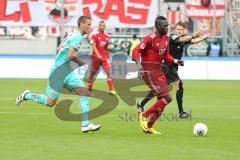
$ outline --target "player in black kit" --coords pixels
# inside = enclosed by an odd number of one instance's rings
[[[171,56],[175,59],[181,59],[183,54],[183,47],[188,43],[198,43],[202,41],[208,37],[210,35],[203,35],[202,31],[195,32],[193,35],[184,35],[185,25],[184,23],[180,22],[178,22],[175,27],[175,33],[170,35],[169,38],[169,47]],[[174,64],[170,65],[169,65],[164,62],[162,64],[162,69],[166,77],[167,82],[169,85],[172,84],[177,87],[176,88],[176,97],[178,106],[179,114],[179,118],[183,119],[189,117],[190,114],[184,111],[183,106],[183,83],[178,74],[178,66]],[[141,101],[137,103],[137,111],[139,112],[143,112],[144,110],[144,105],[150,100],[154,97],[153,93],[150,91],[145,98]]]

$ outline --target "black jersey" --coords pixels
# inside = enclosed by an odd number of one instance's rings
[[[171,34],[169,38],[169,48],[171,56],[176,59],[181,59],[183,54],[183,51],[184,43],[182,43],[178,42],[178,41],[180,37],[181,36],[179,36],[175,34]]]
[[[169,39],[169,48],[170,54],[174,59],[178,59],[180,60],[182,58],[184,45],[186,44],[186,41],[185,43],[178,42],[178,41],[180,37],[181,36],[179,36],[175,34],[170,34]],[[173,64],[173,68],[174,67],[178,68],[178,65],[177,64]],[[187,42],[188,43],[189,43],[191,42]],[[184,34],[183,36],[185,36]]]

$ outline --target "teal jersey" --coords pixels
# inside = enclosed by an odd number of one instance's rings
[[[66,67],[70,67],[70,61],[68,57],[68,52],[70,47],[72,47],[76,49],[76,51],[78,51],[80,47],[80,45],[84,38],[80,33],[81,32],[74,32],[72,33],[71,33],[66,37],[64,39],[61,43],[61,48],[55,60],[55,66],[53,67],[58,67],[62,65],[63,64],[64,64],[64,68]]]
[[[52,68],[49,75],[49,82],[47,91],[48,95],[54,99],[58,98],[59,95],[63,86],[69,89],[76,88],[77,88],[83,85],[78,75],[77,75],[73,72],[74,68],[71,67],[71,61],[68,57],[68,53],[70,48],[75,48],[77,52],[78,51],[80,47],[80,45],[84,38],[80,33],[81,32],[73,32],[68,35],[61,43],[61,47],[55,60],[55,64]]]

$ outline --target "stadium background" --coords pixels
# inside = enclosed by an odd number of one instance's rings
[[[195,160],[206,159],[213,160],[240,159],[239,147],[240,143],[240,103],[239,99],[240,81],[240,58],[239,41],[240,33],[239,29],[240,23],[240,0],[153,0],[65,0],[64,8],[68,11],[70,18],[62,16],[67,22],[61,22],[60,16],[48,15],[56,7],[55,0],[0,0],[0,126],[0,159],[7,160],[17,159],[22,160],[31,159],[117,159],[178,159]],[[107,94],[107,86],[104,80],[96,80],[95,89],[104,93],[105,97],[113,103],[117,102],[117,107],[110,112],[92,121],[104,125],[100,132],[84,134],[80,130],[80,122],[65,121],[61,120],[56,116],[55,109],[27,102],[16,108],[15,99],[25,88],[37,93],[43,93],[46,86],[48,73],[54,62],[57,45],[61,36],[75,29],[76,18],[84,12],[93,18],[93,26],[96,27],[99,20],[105,20],[107,25],[107,32],[112,36],[110,49],[113,55],[126,54],[129,42],[133,33],[137,33],[140,37],[152,32],[154,19],[158,15],[166,16],[172,26],[179,20],[187,22],[187,32],[192,33],[200,28],[212,34],[210,38],[216,36],[222,44],[223,57],[206,57],[207,41],[185,49],[189,52],[184,56],[185,66],[180,68],[180,75],[184,80],[184,106],[186,111],[192,113],[192,120],[178,120],[177,107],[173,89],[173,101],[165,110],[163,119],[157,122],[156,129],[162,132],[161,136],[143,134],[138,123],[135,105],[128,105],[124,99],[139,100],[146,95],[134,99],[131,91],[140,91],[145,92],[149,89],[145,86],[128,88],[128,85],[117,86],[123,91],[112,101],[114,97]],[[207,137],[193,137],[192,128],[196,122],[202,122],[208,125],[209,131]],[[79,114],[79,97],[63,94],[59,100],[72,99],[73,103],[71,109],[72,113]],[[122,72],[126,73],[126,67],[113,69],[112,75],[121,77]],[[100,105],[102,101],[91,97],[91,109]],[[84,42],[80,54],[89,54],[89,45]],[[85,68],[81,68],[76,71],[83,76]],[[104,73],[100,73],[99,78],[105,78]],[[132,73],[128,77],[134,77],[137,73]],[[127,63],[131,64],[129,58]],[[212,8],[216,8],[216,13]]]
[[[210,37],[202,43],[185,47],[186,65],[185,70],[180,70],[183,79],[240,79],[239,74],[240,71],[239,58],[236,58],[240,55],[239,46],[239,41],[240,33],[239,29],[240,23],[240,13],[239,8],[240,2],[237,0],[197,0],[193,1],[187,0],[179,0],[175,1],[167,0],[158,0],[136,1],[132,0],[116,1],[105,1],[65,0],[64,2],[60,0],[18,0],[1,0],[0,25],[0,40],[1,44],[0,53],[0,78],[46,78],[50,67],[56,54],[56,48],[64,34],[76,30],[76,20],[78,15],[85,14],[90,15],[93,19],[93,28],[96,28],[99,20],[105,20],[107,25],[107,31],[111,36],[111,41],[109,48],[112,54],[127,54],[129,43],[133,34],[137,34],[139,38],[153,31],[154,18],[158,15],[162,15],[168,18],[172,32],[173,27],[178,21],[182,21],[187,24],[186,33],[192,33],[200,29],[207,33],[212,33]],[[209,41],[211,41],[211,37],[216,37],[221,45],[223,57],[235,57],[233,58],[206,58],[207,48]],[[90,45],[86,42],[81,47],[80,54],[90,54]],[[56,8],[60,11],[58,15],[51,15],[51,11]],[[68,12],[66,16],[60,14],[62,5],[64,11]],[[195,73],[187,69],[192,67],[197,68]],[[27,72],[22,74],[17,71],[18,69]],[[9,68],[8,72],[3,68]],[[103,73],[99,78],[104,77]],[[40,66],[45,68],[39,69]]]
[[[78,15],[85,14],[90,15],[93,19],[93,28],[96,28],[99,20],[106,20],[107,31],[111,36],[109,48],[112,54],[127,54],[129,43],[133,34],[137,34],[140,39],[153,30],[154,18],[158,15],[163,15],[169,20],[171,32],[174,26],[178,21],[182,21],[187,24],[186,33],[192,33],[200,29],[207,33],[211,33],[211,36],[205,41],[201,43],[193,45],[189,45],[185,47],[185,53],[186,67],[180,70],[180,75],[185,79],[240,79],[239,48],[239,38],[240,32],[238,28],[240,25],[240,13],[239,8],[240,2],[236,0],[220,0],[216,1],[212,0],[200,0],[192,1],[188,0],[184,1],[158,0],[136,1],[132,0],[116,1],[93,1],[65,0],[64,3],[60,0],[18,0],[1,0],[0,25],[0,40],[1,44],[0,53],[0,78],[47,78],[48,72],[53,63],[54,57],[56,54],[56,48],[63,36],[67,33],[76,30],[76,20]],[[217,37],[222,49],[222,58],[214,57],[216,58],[206,57],[208,43],[210,42],[212,37]],[[61,13],[61,5],[68,12],[68,16],[60,15],[51,15],[51,10],[58,8]],[[89,54],[91,49],[87,42],[82,44],[80,54]],[[189,68],[194,68],[200,71],[197,73]],[[40,65],[44,67],[42,70],[37,69]],[[98,78],[104,78],[103,72]]]

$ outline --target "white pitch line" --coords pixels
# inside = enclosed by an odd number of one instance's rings
[[[235,117],[227,117],[225,118],[236,119],[240,119],[240,115],[239,117],[237,116]]]

